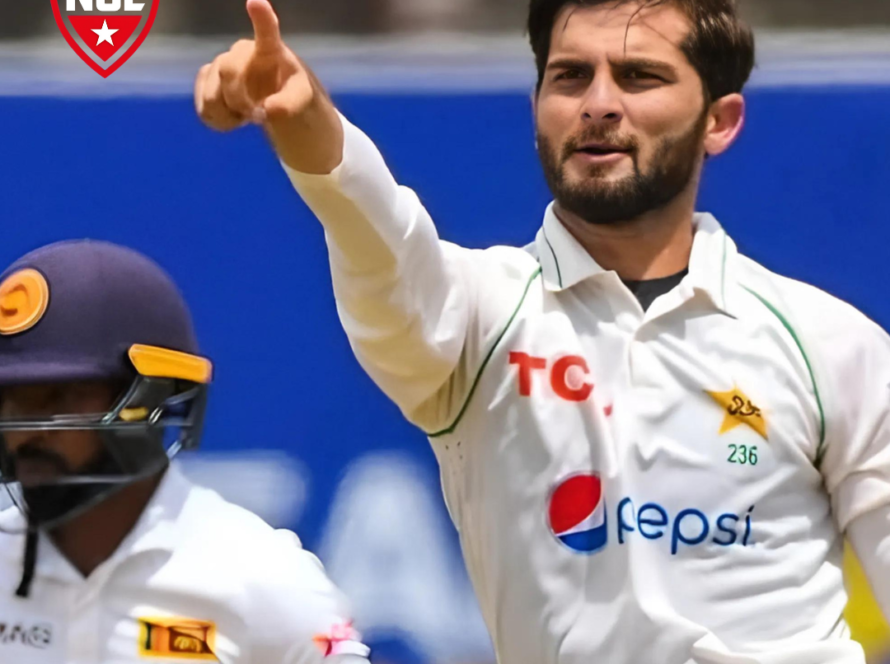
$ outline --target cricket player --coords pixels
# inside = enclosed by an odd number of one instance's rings
[[[256,516],[191,483],[169,461],[179,450],[198,447],[213,366],[198,351],[190,314],[176,286],[157,265],[134,251],[103,242],[77,241],[50,245],[22,257],[0,276],[0,477],[17,505],[0,512],[0,660],[5,664],[111,664],[200,661],[228,664],[367,664],[367,650],[351,627],[344,603],[314,556],[303,550],[294,533],[274,530]]]
[[[694,210],[704,162],[725,152],[740,134],[746,113],[742,91],[754,64],[754,39],[730,0],[531,0],[528,26],[537,66],[534,112],[541,163],[554,198],[532,245],[474,251],[442,241],[417,195],[396,183],[370,138],[339,114],[318,80],[283,42],[269,0],[247,0],[255,34],[201,70],[195,87],[198,113],[211,128],[226,130],[261,121],[293,184],[324,225],[340,318],[360,363],[414,424],[427,432],[440,464],[443,489],[485,619],[501,664],[795,664],[862,663],[865,657],[845,626],[841,560],[844,535],[852,541],[885,614],[890,610],[890,338],[854,308],[810,286],[779,276],[742,255],[715,217]]]

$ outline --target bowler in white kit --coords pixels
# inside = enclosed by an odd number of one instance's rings
[[[371,139],[338,113],[319,81],[283,42],[269,0],[247,0],[255,34],[200,70],[196,86],[196,109],[208,126],[224,132],[251,122],[262,124],[294,185],[324,226],[340,318],[359,362],[412,423],[426,431],[439,462],[445,496],[490,634],[501,664],[737,664],[861,664],[865,657],[845,626],[841,552],[845,536],[857,552],[885,614],[890,615],[890,344],[886,333],[857,310],[814,287],[780,276],[744,256],[714,216],[694,210],[704,163],[729,149],[743,128],[746,107],[742,91],[754,64],[754,40],[731,0],[531,0],[528,27],[539,75],[533,98],[538,151],[554,200],[530,246],[469,250],[442,240],[416,193],[396,183]]]

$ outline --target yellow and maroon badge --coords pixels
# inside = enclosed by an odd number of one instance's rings
[[[211,661],[219,661],[214,653],[216,630],[214,623],[186,618],[170,617],[140,619],[140,637],[139,652],[142,657],[153,658],[170,658]]]
[[[52,8],[59,28],[68,43],[81,59],[102,77],[107,78],[125,63],[141,45],[149,34],[155,19],[159,0],[51,0]]]
[[[25,269],[14,273],[4,280],[0,287],[0,335],[8,336],[24,332],[35,326],[45,314],[49,303],[49,287],[47,281],[41,273],[32,269]]]

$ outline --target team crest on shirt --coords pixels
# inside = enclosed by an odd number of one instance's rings
[[[139,618],[140,628],[139,654],[147,658],[157,658],[162,657],[195,660],[218,661],[214,651],[216,628],[213,622],[176,617],[160,617],[156,618]]]
[[[747,426],[768,441],[767,422],[762,411],[738,386],[734,386],[732,390],[724,392],[705,391],[725,412],[719,432],[721,436],[739,426]]]

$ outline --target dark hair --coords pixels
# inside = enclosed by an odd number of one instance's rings
[[[644,8],[672,4],[685,14],[692,24],[692,30],[680,48],[700,76],[709,103],[729,94],[741,92],[753,69],[755,52],[753,33],[748,25],[742,21],[738,14],[735,0],[530,0],[528,31],[538,70],[538,91],[542,84],[551,45],[552,32],[557,15],[566,6],[588,7],[617,2],[618,4],[639,3],[641,12]]]

